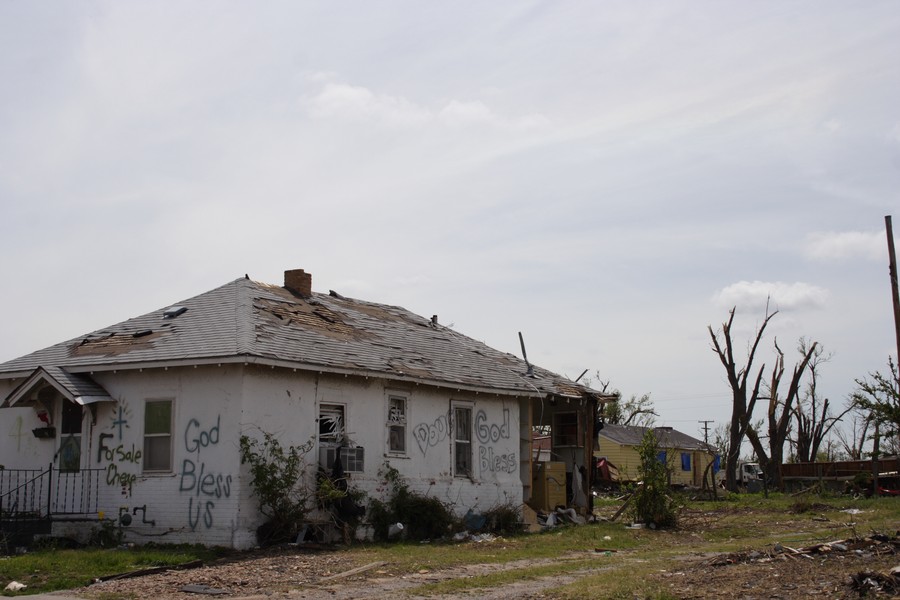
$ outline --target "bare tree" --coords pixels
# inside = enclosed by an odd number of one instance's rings
[[[829,398],[820,399],[817,388],[820,366],[831,359],[832,355],[824,353],[824,347],[820,345],[815,350],[808,364],[809,376],[806,388],[802,396],[798,398],[793,413],[797,433],[794,439],[795,455],[797,462],[815,462],[823,443],[831,430],[849,412],[853,409],[853,404],[835,417],[830,414]],[[804,356],[808,349],[808,341],[801,337],[798,350]]]
[[[799,395],[802,377],[818,345],[815,341],[805,349],[800,363],[795,365],[787,392],[784,397],[780,396],[779,390],[784,372],[784,354],[775,340],[774,344],[777,355],[768,386],[768,402],[766,420],[768,435],[768,450],[763,446],[757,428],[747,427],[747,436],[768,478],[780,487],[781,483],[780,468],[783,461],[784,449],[790,430],[793,407]]]
[[[598,370],[593,377],[589,376],[583,378],[584,383],[589,386],[594,385],[594,378],[596,378],[596,385],[601,393],[616,396],[617,401],[607,403],[601,406],[599,416],[607,423],[612,424],[651,427],[655,424],[655,420],[658,415],[648,392],[641,396],[633,395],[627,400],[623,402],[619,390],[615,389],[610,390],[610,380],[602,380]]]
[[[872,419],[869,413],[855,404],[851,399],[847,409],[851,416],[849,420],[843,420],[845,427],[835,429],[835,436],[849,460],[863,460],[865,456],[863,451],[865,443],[869,440],[869,432],[872,426]]]
[[[896,365],[890,356],[888,362],[889,374],[885,375],[879,372],[870,373],[870,379],[856,379],[857,389],[852,396],[852,401],[869,415],[873,421],[886,427],[886,431],[881,431],[889,448],[895,449],[899,445],[898,438],[900,431],[900,374]]]
[[[712,443],[720,457],[727,457],[729,453],[730,433],[730,423],[719,423],[714,428],[712,434]]]
[[[767,305],[765,318],[757,330],[755,338],[750,346],[744,366],[738,366],[736,362],[732,329],[736,308],[732,308],[726,321],[718,332],[714,331],[711,324],[708,328],[713,349],[718,356],[726,371],[727,380],[732,391],[732,416],[729,428],[728,447],[725,464],[726,486],[729,490],[736,491],[736,481],[735,476],[742,442],[747,432],[749,421],[758,398],[765,365],[761,366],[751,384],[749,380],[758,348],[768,324],[778,311],[770,313]],[[748,382],[753,386],[748,389]]]
[[[658,417],[649,394],[645,394],[641,396],[632,395],[629,400],[622,402],[608,403],[604,409],[604,417],[607,423],[628,426],[652,427],[655,423],[656,416]]]

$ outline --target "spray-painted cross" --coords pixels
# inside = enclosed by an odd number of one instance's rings
[[[123,411],[123,407],[119,405],[117,418],[112,423],[112,428],[116,428],[118,425],[118,438],[120,442],[122,439],[122,429],[123,425],[128,428],[128,421],[124,418]]]

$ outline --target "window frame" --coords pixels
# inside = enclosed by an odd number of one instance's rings
[[[451,463],[453,476],[462,478],[475,479],[474,440],[473,403],[453,402],[451,406],[451,420],[452,440]],[[460,439],[458,435],[459,431],[459,423],[458,416],[459,412],[466,414],[468,425],[467,429],[468,439]],[[462,449],[466,449],[465,454],[468,459],[468,467],[465,471],[461,470],[459,462]]]
[[[584,446],[582,422],[580,411],[560,411],[553,414],[551,424],[552,439],[552,448],[558,448],[567,447],[576,448],[580,448]],[[562,433],[563,425],[559,422],[562,417],[574,417],[575,420],[573,433]],[[572,426],[569,422],[566,427]]]
[[[324,444],[329,447],[340,447],[346,439],[347,435],[347,426],[348,416],[347,405],[342,403],[328,402],[321,402],[317,412],[316,426],[317,440],[320,447]],[[322,422],[326,408],[333,409],[329,412],[340,412],[340,428],[335,433],[322,434]]]
[[[408,442],[409,420],[409,395],[402,393],[389,391],[387,394],[387,406],[385,423],[386,431],[386,438],[387,454],[393,456],[407,456],[409,446]],[[395,401],[402,402],[403,409],[400,420],[395,420],[393,409]],[[395,430],[401,431],[399,439],[402,443],[402,448],[398,449],[393,447],[394,435]]]
[[[174,432],[175,410],[175,400],[172,398],[148,398],[144,400],[144,416],[142,446],[143,453],[142,468],[142,474],[150,475],[161,474],[168,474],[174,472]],[[169,416],[168,433],[161,432],[147,433],[147,422],[148,406],[153,403],[168,403],[169,407]],[[160,439],[168,436],[168,468],[148,468],[147,464],[151,454],[150,449],[147,444],[148,438],[153,439]]]
[[[75,473],[80,472],[83,458],[84,421],[85,411],[82,405],[63,397],[60,404],[60,439],[58,449],[58,468],[60,472]],[[73,463],[66,462],[66,450],[69,446],[77,450],[77,455],[72,458]]]

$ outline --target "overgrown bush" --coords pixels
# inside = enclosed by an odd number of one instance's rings
[[[523,528],[521,513],[521,507],[511,504],[502,504],[494,507],[483,514],[486,519],[486,528],[492,533],[503,535],[509,535],[521,533]]]
[[[660,458],[660,449],[658,441],[652,429],[648,429],[638,449],[640,464],[637,470],[642,482],[635,488],[632,509],[632,514],[635,520],[660,527],[673,526],[677,523],[677,513],[678,503],[670,493],[668,482],[668,467]]]
[[[374,499],[370,502],[368,510],[369,522],[373,527],[375,539],[382,541],[387,540],[390,525],[400,522],[404,525],[404,535],[407,539],[418,540],[442,538],[452,531],[456,521],[452,512],[436,498],[425,496],[417,492],[411,491],[399,472],[386,463],[383,468],[379,470],[379,474],[389,490],[389,496],[386,501]]]
[[[300,446],[290,446],[283,448],[280,442],[271,433],[263,432],[262,440],[243,435],[240,439],[241,464],[249,464],[251,479],[250,483],[253,494],[257,499],[260,512],[269,520],[257,530],[258,543],[265,545],[293,541],[297,536],[300,526],[306,519],[315,492],[307,482],[305,456],[313,448],[312,440]]]
[[[98,527],[91,529],[87,542],[87,546],[103,548],[113,548],[121,545],[124,539],[124,533],[117,521],[103,520]]]

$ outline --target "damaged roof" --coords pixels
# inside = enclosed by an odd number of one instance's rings
[[[235,362],[253,363],[316,371],[373,376],[456,388],[525,395],[607,398],[598,392],[533,365],[533,376],[527,375],[528,365],[516,356],[502,352],[398,306],[391,306],[347,298],[335,293],[296,294],[282,287],[261,283],[242,277],[215,289],[172,305],[1,364],[0,378],[29,377],[37,368],[61,368],[65,374],[102,370]]]

